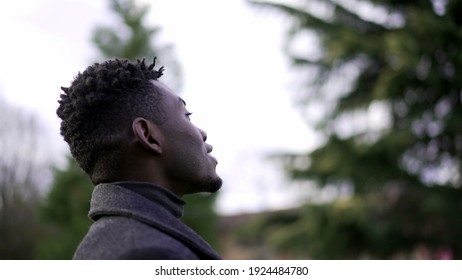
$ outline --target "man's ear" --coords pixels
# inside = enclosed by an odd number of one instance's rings
[[[136,139],[146,149],[150,151],[158,154],[162,154],[161,139],[161,133],[158,127],[151,122],[143,118],[136,118],[132,123],[132,129]]]

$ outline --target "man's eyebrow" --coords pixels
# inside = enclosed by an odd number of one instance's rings
[[[178,97],[179,103],[181,103],[185,106],[186,106],[186,102],[180,97]]]

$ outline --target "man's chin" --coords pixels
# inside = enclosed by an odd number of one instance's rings
[[[200,184],[191,185],[187,192],[184,194],[203,193],[214,193],[221,189],[223,182],[221,178],[217,176],[216,177],[210,178],[207,181]]]
[[[208,180],[207,184],[204,184],[204,192],[214,193],[221,189],[223,183],[222,179],[218,176],[217,176]]]

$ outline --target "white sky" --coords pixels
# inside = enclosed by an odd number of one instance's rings
[[[265,154],[277,151],[303,151],[314,145],[314,137],[293,106],[289,84],[291,80],[288,62],[282,52],[282,40],[285,28],[283,18],[251,7],[243,1],[186,0],[150,1],[152,6],[149,20],[163,27],[162,40],[173,44],[184,75],[182,97],[187,101],[189,110],[193,112],[192,121],[208,133],[208,142],[214,146],[214,155],[219,159],[218,172],[225,181],[218,203],[218,210],[223,213],[235,213],[287,206],[297,195],[297,189],[287,187],[276,167],[262,160]],[[91,31],[98,24],[110,22],[109,10],[106,1],[84,0],[24,0],[20,1],[3,1],[0,5],[0,31],[1,39],[0,64],[0,93],[13,103],[18,104],[35,112],[49,125],[53,148],[50,154],[61,156],[68,150],[59,134],[59,121],[55,113],[61,86],[67,86],[78,71],[83,71],[97,56],[96,48],[90,43]]]

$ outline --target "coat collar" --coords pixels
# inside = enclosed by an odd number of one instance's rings
[[[138,182],[118,182],[116,183],[106,184],[106,183],[95,186],[91,202],[89,217],[95,221],[104,216],[124,216],[133,218],[150,225],[170,235],[183,243],[197,253],[205,258],[212,259],[220,258],[207,242],[196,233],[179,220],[183,213],[183,208],[185,203],[182,199],[166,189],[151,184]]]

